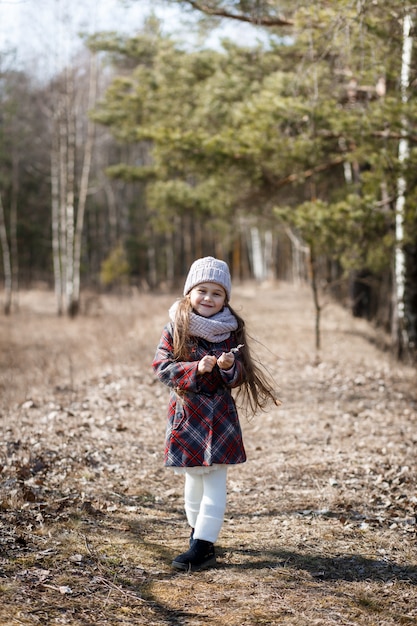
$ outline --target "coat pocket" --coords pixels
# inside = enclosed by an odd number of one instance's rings
[[[176,393],[176,399],[175,410],[173,418],[172,426],[172,430],[178,430],[181,426],[184,421],[185,417],[183,402],[180,396]]]

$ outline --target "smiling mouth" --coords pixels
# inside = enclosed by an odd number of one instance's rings
[[[207,308],[207,312],[211,312],[211,309],[214,307],[211,305],[205,305],[201,304],[200,307],[200,311],[205,313]]]

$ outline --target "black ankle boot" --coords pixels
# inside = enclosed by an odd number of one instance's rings
[[[194,528],[192,528],[191,531],[189,541],[189,547],[191,548],[194,542]]]
[[[188,551],[176,557],[172,563],[172,566],[176,569],[184,571],[197,571],[211,566],[216,564],[215,552],[213,543],[198,539],[195,539]]]

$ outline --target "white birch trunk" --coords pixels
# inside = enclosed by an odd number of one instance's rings
[[[297,286],[304,282],[308,273],[307,268],[307,261],[310,256],[310,250],[295,234],[289,227],[286,227],[286,233],[291,242],[292,270],[292,280]]]
[[[392,330],[392,338],[399,354],[408,344],[408,338],[405,326],[405,307],[404,303],[405,287],[405,256],[403,247],[404,239],[404,214],[406,183],[405,177],[400,175],[397,182],[397,199],[395,209],[395,238],[394,271],[393,311]],[[405,15],[403,29],[403,47],[402,56],[401,87],[402,103],[405,104],[408,100],[409,78],[413,41],[411,32],[412,28],[412,21],[410,15]],[[403,130],[403,136],[399,143],[399,151],[398,155],[400,166],[409,156],[409,144],[406,136],[407,122],[405,117],[402,122]]]
[[[4,311],[7,316],[11,311],[12,289],[12,274],[10,254],[10,250],[8,242],[5,217],[1,194],[0,195],[0,242],[2,250],[3,265],[5,284],[5,300]]]
[[[88,116],[87,121],[87,136],[85,144],[82,170],[79,191],[74,246],[74,286],[73,301],[74,313],[78,312],[80,295],[80,278],[81,258],[82,236],[86,204],[88,192],[88,187],[91,165],[94,140],[94,133],[95,125]],[[90,73],[88,103],[88,111],[92,109],[96,100],[97,84],[97,71],[96,58],[94,55],[90,68]]]
[[[268,279],[272,280],[275,276],[273,257],[274,241],[272,230],[266,230],[262,237],[258,227],[255,226],[250,228],[250,236],[248,240],[250,252],[250,256],[252,267],[252,273],[256,280],[260,282]]]
[[[54,282],[57,311],[58,315],[62,315],[63,310],[62,293],[62,284],[60,254],[60,222],[59,169],[59,126],[58,113],[55,112],[52,134],[51,165],[51,192],[52,214],[52,246],[53,260]]]
[[[66,116],[66,106],[65,95],[61,93],[59,105],[59,199],[59,249],[61,293],[63,300],[66,295],[67,269],[67,228],[66,213],[67,191],[67,165],[68,155]],[[62,305],[66,307],[66,300]]]
[[[264,278],[269,280],[273,280],[275,276],[273,256],[274,242],[273,234],[271,230],[266,230],[264,237]]]
[[[66,118],[68,147],[67,158],[67,178],[66,211],[66,248],[67,270],[65,290],[66,296],[66,310],[68,314],[73,315],[74,283],[74,249],[75,227],[75,209],[74,205],[75,197],[75,152],[76,136],[75,123],[74,100],[74,83],[71,71],[67,72],[67,97]]]
[[[252,268],[254,276],[257,281],[263,280],[264,276],[264,267],[261,242],[259,231],[258,227],[252,227],[250,231],[250,236],[252,256]]]

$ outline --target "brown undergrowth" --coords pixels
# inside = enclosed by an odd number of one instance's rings
[[[390,625],[417,624],[416,494],[417,393],[415,370],[398,364],[376,346],[384,343],[371,326],[328,301],[323,313],[323,349],[318,359],[314,351],[313,310],[309,289],[283,285],[235,287],[232,302],[247,322],[255,354],[263,361],[278,382],[283,405],[249,420],[241,416],[249,462],[230,470],[227,517],[218,544],[218,567],[196,574],[176,574],[169,565],[174,555],[186,548],[188,537],[182,505],[182,480],[162,468],[162,457],[167,391],[155,380],[149,366],[173,296],[100,297],[91,301],[89,310],[75,320],[55,317],[53,296],[45,291],[21,293],[19,311],[0,321],[0,421],[2,432],[0,467],[0,624],[10,626],[21,624],[247,626],[259,624],[310,625]]]

